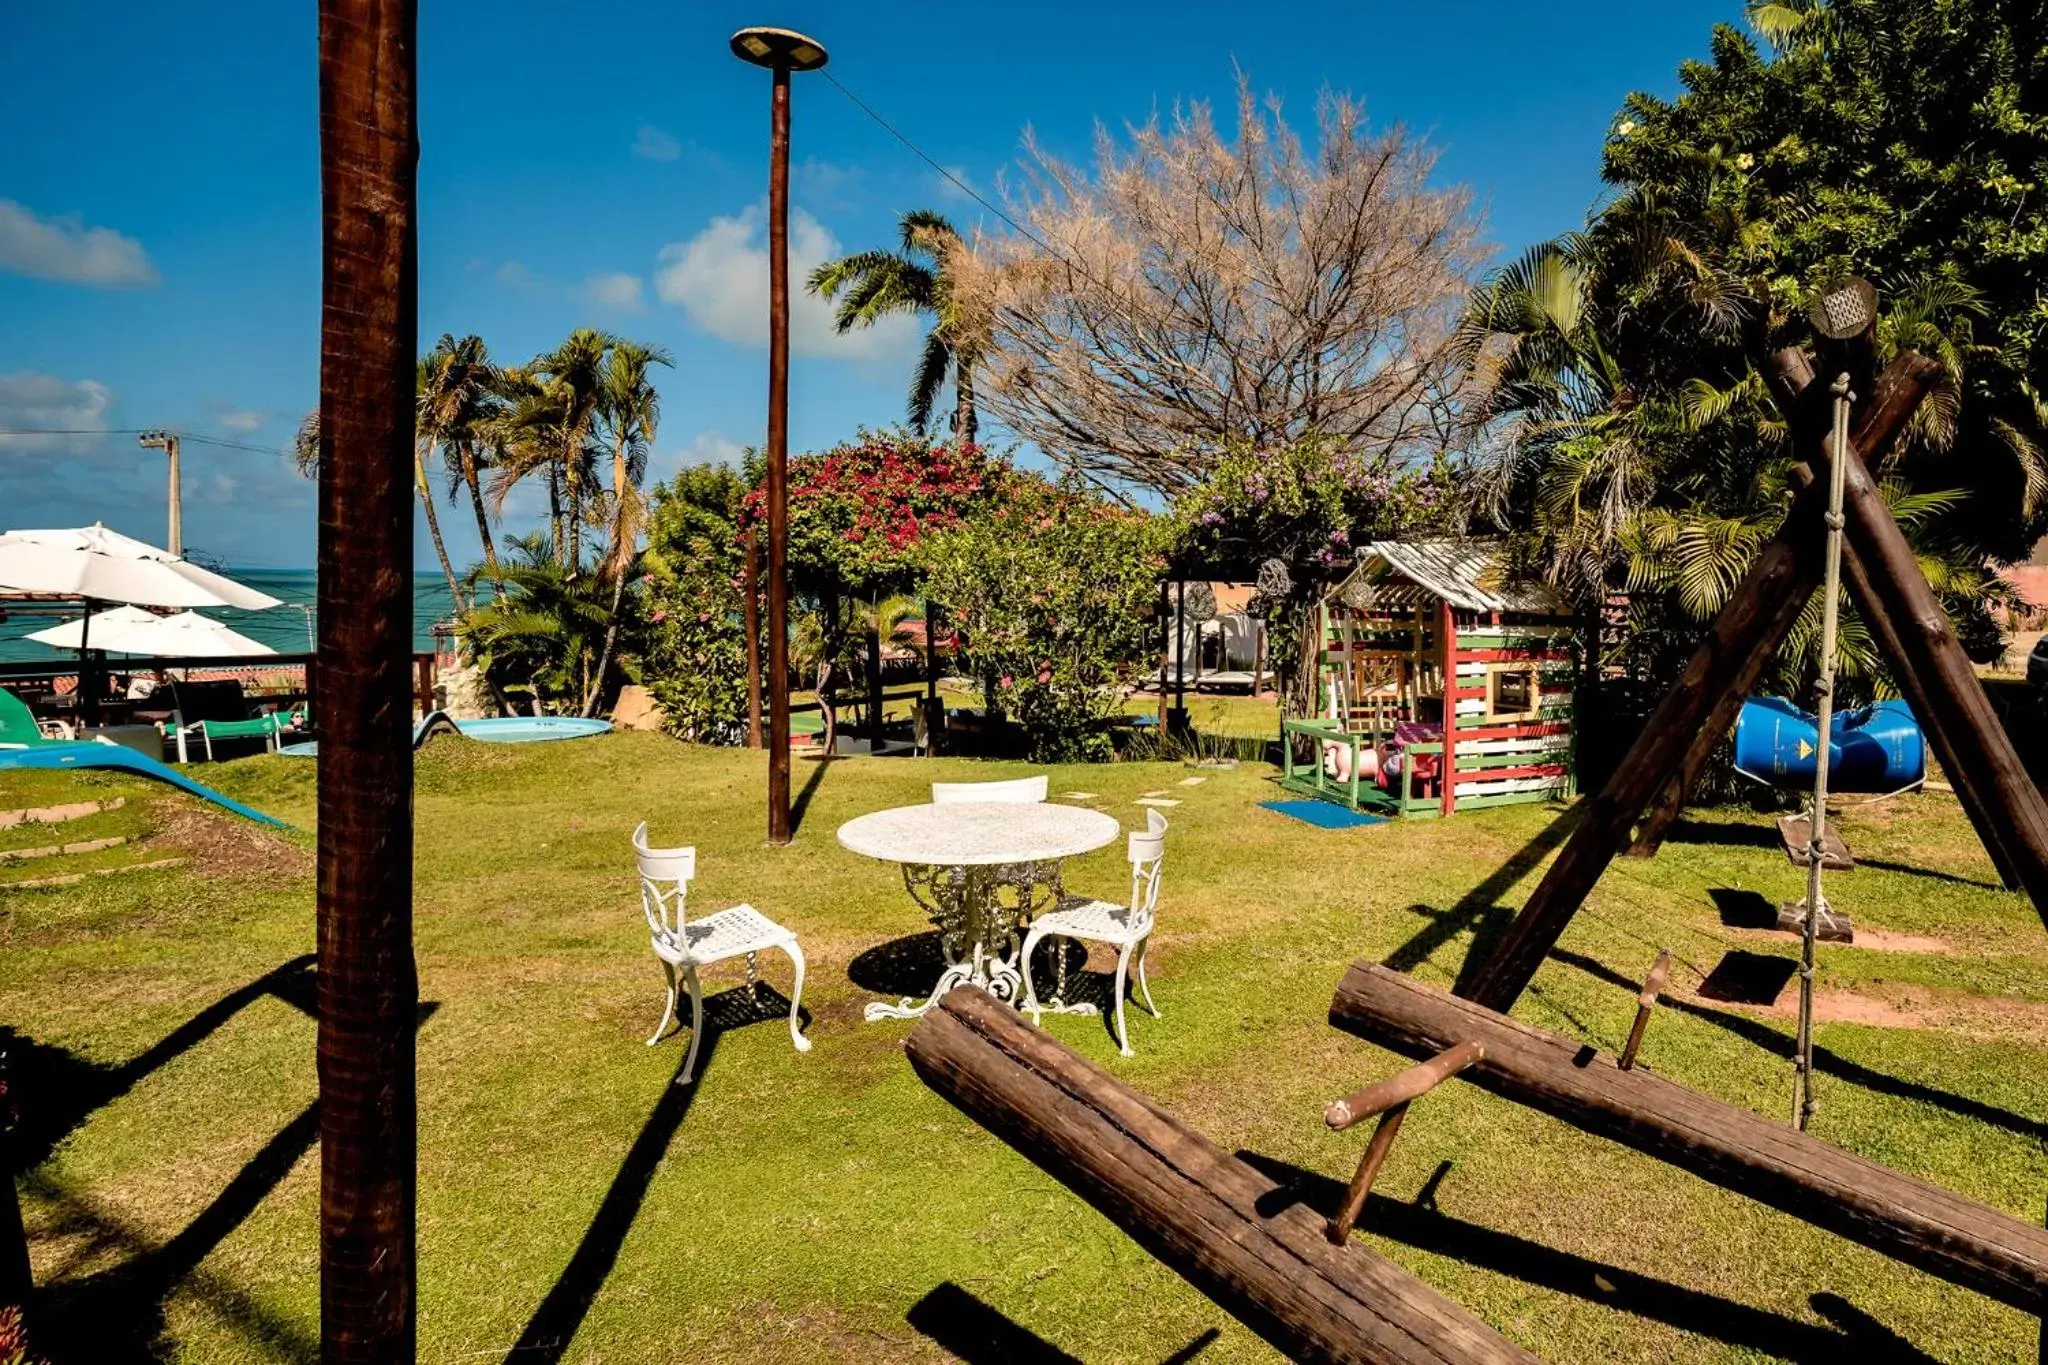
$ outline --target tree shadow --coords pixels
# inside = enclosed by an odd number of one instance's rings
[[[1813,1047],[1813,1064],[1817,1071],[1879,1094],[1926,1103],[2000,1128],[2038,1142],[2048,1142],[2048,1125],[1995,1105],[1882,1073],[1846,1058],[1817,1043]],[[1795,1039],[1760,1020],[1667,995],[1661,998],[1660,1006],[1717,1026],[1768,1052],[1789,1061],[1795,1050]],[[1593,958],[1565,949],[1552,949],[1550,957],[1633,993],[1641,986]]]
[[[1663,842],[1711,846],[1767,849],[1783,856],[1784,845],[1776,829],[1741,823],[1707,822],[1682,818],[1673,824]],[[1949,884],[1996,891],[2005,889],[2000,883],[1883,859],[1866,857],[1859,854],[1855,859],[1858,866],[1940,881]]]
[[[1452,1165],[1448,1161],[1439,1166],[1412,1204],[1375,1194],[1369,1198],[1359,1227],[1408,1246],[1731,1345],[1793,1361],[1829,1365],[1848,1359],[1911,1365],[1928,1365],[1933,1359],[1831,1293],[1814,1295],[1813,1306],[1835,1326],[1821,1327],[1655,1277],[1628,1270],[1444,1214],[1435,1207],[1435,1192]],[[1344,1182],[1256,1152],[1240,1151],[1237,1156],[1281,1186],[1259,1204],[1259,1213],[1269,1217],[1297,1202],[1326,1217],[1334,1214],[1346,1190]]]
[[[8,1096],[19,1113],[18,1126],[9,1134],[8,1149],[12,1175],[38,1167],[58,1144],[94,1112],[122,1096],[162,1066],[199,1044],[244,1008],[269,994],[313,1017],[314,955],[295,957],[206,1006],[153,1045],[126,1061],[110,1065],[91,1061],[63,1047],[42,1043],[0,1024],[0,1057],[5,1057]]]
[[[1469,930],[1474,934],[1473,942],[1459,970],[1454,990],[1461,994],[1489,958],[1493,946],[1512,921],[1514,911],[1496,902],[1564,842],[1582,818],[1583,805],[1576,805],[1560,813],[1521,848],[1446,911],[1422,904],[1410,905],[1411,912],[1428,917],[1430,923],[1385,958],[1382,965],[1406,975],[1431,957],[1437,950]]]
[[[954,1282],[947,1281],[932,1289],[907,1311],[906,1322],[919,1333],[967,1365],[1080,1365],[1079,1359],[1063,1351]],[[1167,1358],[1161,1365],[1189,1365],[1221,1336],[1219,1329],[1209,1327]]]
[[[561,1361],[616,1264],[624,1243],[642,1208],[653,1178],[704,1082],[724,1032],[749,1024],[787,1018],[788,998],[766,985],[736,987],[705,998],[703,1033],[693,1083],[668,1082],[633,1141],[573,1254],[504,1357],[505,1365],[556,1365]]]
[[[827,770],[836,760],[835,756],[820,753],[811,758],[812,770],[791,806],[791,831],[792,837],[799,832],[810,805],[825,776]]]

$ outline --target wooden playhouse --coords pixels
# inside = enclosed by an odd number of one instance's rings
[[[1505,582],[1498,543],[1475,540],[1371,542],[1361,547],[1353,569],[1324,595],[1316,615],[1321,644],[1317,715],[1283,719],[1284,784],[1290,789],[1373,813],[1425,816],[1568,796],[1572,789],[1576,622],[1560,601],[1540,584]]]

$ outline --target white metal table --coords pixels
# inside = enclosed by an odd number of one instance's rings
[[[1021,990],[1020,938],[1029,918],[1058,899],[1060,860],[1102,848],[1118,838],[1122,827],[1112,815],[1078,807],[1044,803],[948,803],[895,808],[858,817],[838,829],[840,844],[856,854],[902,865],[905,887],[939,930],[947,964],[928,999],[868,1003],[867,1021],[918,1017],[957,985],[974,983],[1003,1000],[1016,1001]]]

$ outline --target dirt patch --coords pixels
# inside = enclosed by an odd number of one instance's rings
[[[155,841],[191,855],[194,864],[211,876],[240,877],[311,874],[314,860],[305,850],[266,830],[244,822],[182,806],[172,806],[161,812]]]
[[[1854,928],[1853,941],[1847,944],[1822,943],[1823,954],[1834,948],[1847,947],[1883,952],[1949,955],[1957,951],[1952,944],[1936,938],[1874,929],[1859,924]],[[1743,940],[1797,944],[1801,938],[1797,933],[1749,926],[1730,926],[1732,933]]]

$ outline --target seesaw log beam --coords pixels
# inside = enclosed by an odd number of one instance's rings
[[[1600,1137],[1610,1139],[1957,1284],[2036,1315],[2048,1306],[2048,1230],[1883,1167],[1744,1109],[1723,1103],[1638,1067],[1623,1072],[1611,1058],[1365,960],[1343,978],[1331,1003],[1331,1024],[1408,1057],[1424,1058],[1459,1043],[1478,1042],[1485,1055],[1462,1073],[1474,1084]]]
[[[1281,1352],[1296,1360],[1413,1365],[1536,1361],[1466,1311],[1363,1245],[1333,1246],[1324,1237],[1324,1223],[1276,1185],[979,990],[962,986],[925,1015],[905,1045],[911,1064],[925,1083],[1102,1212],[1143,1246]]]

